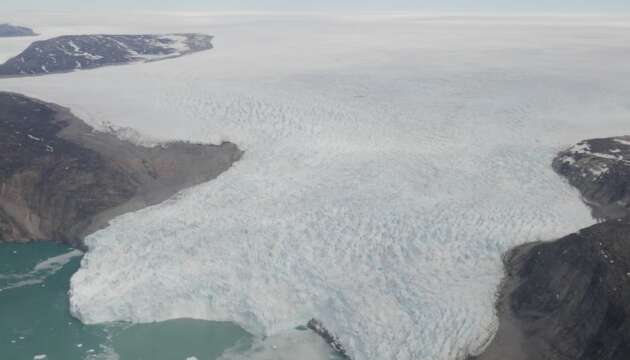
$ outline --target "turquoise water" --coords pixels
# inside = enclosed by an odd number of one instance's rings
[[[70,316],[67,292],[70,278],[79,266],[80,254],[65,246],[49,243],[34,243],[30,244],[0,244],[0,360],[30,360],[43,357],[47,360],[95,360],[99,359],[142,360],[184,360],[193,356],[200,360],[217,359],[225,350],[236,347],[248,348],[252,341],[251,335],[232,323],[180,319],[150,324],[134,325],[122,323],[103,325],[85,325]]]

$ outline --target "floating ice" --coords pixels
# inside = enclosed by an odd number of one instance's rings
[[[242,160],[216,180],[188,190],[168,202],[115,219],[109,227],[88,237],[89,251],[72,281],[71,304],[74,313],[87,323],[121,320],[146,322],[182,317],[235,321],[256,335],[278,335],[315,317],[337,336],[355,359],[454,360],[478,349],[495,330],[494,295],[502,274],[501,254],[512,246],[529,241],[559,237],[594,222],[576,192],[551,170],[550,161],[559,149],[580,139],[615,135],[627,131],[629,84],[625,75],[630,67],[624,56],[630,39],[626,18],[446,17],[364,15],[360,16],[236,15],[180,14],[109,18],[120,31],[170,33],[193,31],[216,35],[215,50],[171,61],[33,78],[1,80],[0,87],[66,105],[92,124],[110,123],[122,129],[132,128],[151,141],[182,139],[198,142],[233,141],[246,151]],[[66,18],[74,33],[89,30],[107,16]]]
[[[342,360],[333,355],[329,346],[324,342],[322,338],[310,330],[304,331],[290,330],[292,331],[282,332],[270,337],[263,339],[256,339],[254,343],[247,351],[243,352],[241,346],[237,346],[233,349],[227,350],[218,360],[291,360],[295,359],[306,360]]]
[[[2,280],[2,284],[0,287],[0,292],[16,288],[44,283],[45,279],[59,271],[74,258],[84,254],[78,250],[71,250],[69,252],[49,258],[39,263],[29,272],[20,274],[0,274],[0,280]]]
[[[74,258],[84,255],[82,251],[76,250],[72,250],[68,252],[45,260],[37,264],[34,268],[34,272],[40,272],[44,271],[54,273],[59,270]]]

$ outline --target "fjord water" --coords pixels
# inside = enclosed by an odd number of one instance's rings
[[[251,343],[251,336],[234,324],[229,323],[184,319],[178,319],[149,324],[135,325],[124,323],[116,323],[101,325],[85,325],[71,316],[68,307],[69,278],[79,268],[81,253],[65,246],[51,243],[34,243],[30,244],[0,244],[0,358],[14,360],[28,360],[45,355],[47,360],[118,359],[182,360],[193,357],[200,359],[217,359],[225,350],[236,347],[248,348]]]

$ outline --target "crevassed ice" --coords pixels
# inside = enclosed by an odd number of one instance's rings
[[[583,138],[621,134],[627,128],[629,84],[619,75],[630,70],[621,56],[630,38],[624,18],[432,18],[424,16],[320,16],[277,15],[223,16],[179,14],[171,18],[147,17],[137,31],[181,32],[201,31],[215,35],[215,49],[172,61],[0,82],[1,87],[67,105],[92,124],[107,123],[136,130],[151,140],[187,139],[198,142],[234,141],[247,152],[241,161],[214,181],[187,190],[166,203],[120,217],[87,239],[89,250],[72,282],[71,305],[74,313],[87,323],[117,320],[150,321],[181,317],[236,321],[254,334],[276,335],[316,317],[338,336],[355,359],[453,360],[479,349],[495,331],[494,295],[502,275],[501,254],[516,244],[561,236],[593,222],[579,198],[549,167],[555,152]],[[89,84],[89,91],[67,84]],[[79,29],[81,20],[67,20]]]

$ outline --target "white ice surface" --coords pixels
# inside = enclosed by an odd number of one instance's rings
[[[495,330],[494,295],[502,275],[501,254],[512,246],[533,240],[557,238],[594,222],[577,194],[549,167],[555,152],[581,139],[626,134],[630,117],[629,19],[598,17],[438,17],[415,15],[307,16],[299,15],[187,14],[132,16],[40,15],[29,19],[45,24],[51,21],[75,32],[88,32],[99,23],[109,32],[202,32],[215,35],[214,50],[169,61],[31,78],[0,80],[0,88],[24,93],[68,106],[88,122],[135,129],[150,141],[180,139],[201,142],[233,141],[246,151],[242,160],[216,180],[188,190],[164,204],[123,216],[87,239],[90,249],[72,283],[71,305],[74,312],[88,323],[116,320],[149,321],[183,317],[236,321],[254,334],[276,335],[316,317],[337,334],[355,359],[453,360],[479,348]]]

